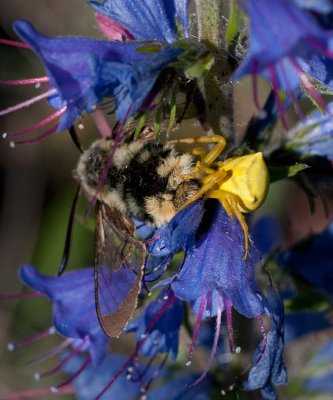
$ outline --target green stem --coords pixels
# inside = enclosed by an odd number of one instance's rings
[[[229,2],[225,0],[195,0],[198,19],[198,28],[199,40],[210,48],[215,56],[215,62],[203,82],[199,83],[200,88],[204,96],[206,103],[208,124],[215,133],[219,133],[229,137],[233,136],[234,128],[233,88],[231,81],[231,75],[234,68],[229,62],[227,55],[226,33],[227,27],[227,20],[224,16],[228,15]]]

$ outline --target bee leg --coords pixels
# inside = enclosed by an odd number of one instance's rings
[[[233,216],[235,216],[240,224],[244,234],[244,241],[245,253],[243,258],[245,262],[248,255],[248,247],[249,243],[248,234],[248,227],[244,215],[240,211],[238,207],[238,203],[237,196],[230,193],[228,193],[218,190],[211,190],[206,196],[210,198],[214,198],[218,199],[224,208],[229,217],[233,220]]]

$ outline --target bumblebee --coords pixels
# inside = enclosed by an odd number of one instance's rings
[[[111,337],[118,337],[122,332],[131,318],[136,307],[144,273],[144,268],[147,254],[145,244],[135,238],[135,226],[132,219],[133,217],[145,223],[158,227],[171,220],[176,213],[200,188],[199,180],[192,178],[190,174],[194,166],[193,156],[189,154],[178,154],[173,144],[159,144],[151,140],[140,140],[124,143],[117,147],[113,140],[103,138],[96,141],[81,155],[74,174],[88,198],[96,199],[95,262],[95,299],[97,315],[104,331]]]
[[[81,156],[74,174],[78,179],[83,190],[91,197],[96,196],[96,199],[111,208],[144,222],[158,227],[169,221],[176,213],[200,188],[198,180],[188,179],[194,166],[192,154],[177,154],[173,144],[158,144],[152,141],[136,141],[123,144],[115,149],[110,167],[106,167],[114,144],[112,140],[104,139],[98,139]],[[103,174],[107,170],[105,180],[103,183]]]

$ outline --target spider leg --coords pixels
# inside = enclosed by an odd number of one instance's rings
[[[188,144],[207,143],[207,144],[212,143],[216,143],[212,150],[207,153],[202,160],[202,164],[207,167],[211,165],[215,161],[225,148],[227,144],[226,139],[222,136],[214,134],[210,136],[203,136],[186,138],[182,138],[169,141],[169,143],[184,143]]]
[[[248,247],[249,243],[248,234],[248,227],[244,216],[238,208],[238,201],[236,195],[218,190],[211,190],[206,196],[210,198],[214,198],[218,199],[224,208],[229,217],[233,220],[233,216],[235,216],[240,224],[244,234],[244,239],[245,253],[243,259],[246,260],[248,253]]]
[[[205,195],[206,192],[211,190],[215,185],[220,184],[222,179],[227,175],[227,172],[222,170],[223,171],[217,171],[213,170],[214,174],[207,177],[203,180],[203,184],[196,194],[195,194],[183,205],[181,209],[185,208],[187,206],[201,197]]]

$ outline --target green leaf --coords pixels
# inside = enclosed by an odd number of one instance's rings
[[[226,42],[229,46],[232,40],[236,35],[239,29],[240,15],[240,10],[235,0],[231,0],[230,4],[229,15],[229,19],[226,32]]]
[[[144,113],[143,115],[140,119],[136,128],[134,135],[134,140],[138,138],[140,134],[140,133],[144,126],[146,122],[146,116]]]
[[[136,50],[136,51],[142,53],[140,52],[151,53],[156,53],[160,52],[163,48],[163,45],[159,43],[151,43],[153,44],[149,44],[137,47]]]
[[[306,164],[302,163],[297,163],[295,164],[290,166],[280,167],[271,167],[269,168],[270,180],[271,183],[284,179],[289,178],[294,176],[300,172],[310,167]]]

